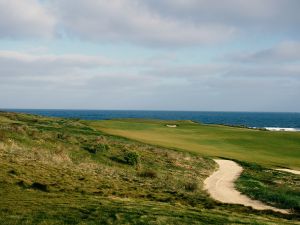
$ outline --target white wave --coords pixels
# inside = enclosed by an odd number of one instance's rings
[[[282,131],[295,132],[299,132],[300,130],[300,129],[296,128],[288,128],[274,127],[266,127],[264,128],[270,131]]]

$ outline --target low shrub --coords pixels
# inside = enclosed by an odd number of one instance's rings
[[[157,176],[157,172],[153,170],[152,170],[148,169],[150,170],[145,170],[139,173],[139,176],[149,178],[156,178]]]
[[[15,132],[13,133],[25,134],[27,129],[27,127],[19,124],[18,123],[15,123],[11,124],[11,131]]]
[[[32,129],[27,132],[29,136],[33,139],[38,139],[39,137],[39,131],[34,129]]]
[[[64,141],[69,141],[71,138],[71,136],[67,134],[63,133],[57,133],[56,136],[56,138]]]
[[[105,151],[109,150],[109,145],[105,144],[87,144],[83,146],[83,150],[84,149],[93,154],[97,154],[96,153]]]
[[[48,186],[44,184],[37,182],[35,182],[29,187],[36,190],[45,191],[43,192],[48,192]]]
[[[194,182],[188,182],[184,184],[184,187],[186,191],[188,191],[192,192],[197,190],[198,188],[198,183]]]
[[[119,163],[121,163],[134,166],[139,164],[139,157],[138,153],[129,151],[126,150],[123,154],[111,156],[110,159]]]
[[[5,132],[0,130],[0,141],[4,141],[6,139],[6,135]]]
[[[64,139],[64,134],[60,133],[57,133],[56,136],[57,139]]]
[[[138,153],[129,151],[126,151],[124,154],[124,162],[125,160],[126,164],[131,165],[137,165],[139,162],[139,157]]]

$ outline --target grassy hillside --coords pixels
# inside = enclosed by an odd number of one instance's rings
[[[225,157],[238,160],[252,162],[271,167],[286,167],[296,169],[300,169],[300,132],[273,132],[250,129],[216,125],[207,125],[195,123],[191,121],[171,121],[145,120],[132,120],[119,120],[91,121],[89,124],[99,130],[112,134],[134,139],[142,142],[176,149],[185,150],[198,153],[205,156]],[[167,123],[179,125],[175,128],[165,127]]]
[[[213,161],[194,152],[178,151],[142,143],[119,137],[106,134],[99,130],[99,127],[104,128],[104,122],[96,122],[92,124],[87,121],[49,118],[23,114],[0,112],[0,224],[135,224],[298,224],[299,214],[283,215],[267,211],[261,212],[245,207],[218,203],[209,198],[202,188],[203,181],[215,168]],[[272,181],[281,182],[283,188],[294,191],[294,185],[297,181],[296,177],[287,175],[291,183],[283,183],[283,177],[278,177]],[[259,172],[249,168],[250,178],[245,178],[244,182],[248,182],[252,179],[263,182]],[[133,127],[139,128],[140,124],[132,123]],[[286,207],[293,204],[286,202]],[[300,193],[296,191],[292,196]],[[241,183],[242,188],[246,183]],[[272,189],[272,184],[267,190]]]

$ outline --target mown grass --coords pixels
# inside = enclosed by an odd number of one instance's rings
[[[89,121],[88,124],[96,129],[106,132],[110,134],[118,135],[151,144],[198,153],[205,156],[216,157],[225,157],[242,161],[246,161],[260,164],[269,167],[287,167],[295,169],[300,169],[300,132],[274,132],[217,125],[207,125],[195,123],[191,121],[169,121],[128,119],[128,120]],[[166,127],[166,124],[178,124],[178,127],[174,128]]]
[[[0,224],[133,224],[297,224],[298,214],[284,215],[267,211],[259,212],[246,207],[223,204],[213,201],[202,189],[203,181],[215,168],[213,161],[193,153],[176,151],[160,147],[144,144],[120,137],[108,135],[88,125],[88,121],[49,118],[23,114],[1,112],[0,120]]]

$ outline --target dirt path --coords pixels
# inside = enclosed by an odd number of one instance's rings
[[[243,170],[243,168],[236,163],[230,160],[213,160],[219,165],[219,169],[216,171],[204,181],[204,187],[208,192],[214,199],[224,203],[239,204],[252,207],[252,208],[260,210],[271,210],[283,213],[288,215],[289,211],[288,210],[280,209],[266,205],[259,201],[250,199],[248,196],[243,195],[234,188],[234,184],[235,180],[239,177]]]
[[[287,172],[295,174],[300,175],[300,171],[296,170],[286,169],[277,169],[275,170]]]

